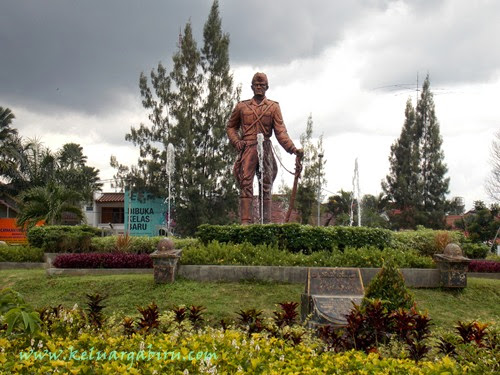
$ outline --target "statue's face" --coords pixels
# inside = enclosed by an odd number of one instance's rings
[[[268,88],[268,84],[267,80],[261,79],[259,78],[252,82],[252,83],[251,87],[253,91],[255,96],[264,96]]]

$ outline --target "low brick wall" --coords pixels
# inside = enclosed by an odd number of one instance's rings
[[[46,263],[38,262],[0,262],[0,270],[5,269],[42,269],[46,268]]]
[[[468,274],[467,274],[469,278],[478,278],[495,279],[499,279],[500,281],[500,273],[496,273],[476,272],[468,272]]]
[[[219,265],[180,265],[178,271],[178,275],[191,280],[202,281],[226,281],[255,280],[272,281],[294,283],[305,283],[307,272],[307,267],[291,267],[269,266],[241,266]]]
[[[294,283],[306,283],[307,267],[252,266],[198,265],[180,265],[178,268],[178,276],[191,280],[212,282],[219,281],[237,282],[243,280],[255,280]],[[439,271],[436,269],[401,269],[406,285],[413,288],[435,288],[439,287]],[[80,276],[87,275],[109,275],[132,274],[153,274],[153,269],[69,269],[47,268],[47,275],[51,276],[66,275]],[[380,268],[360,268],[363,284],[366,287],[374,276],[379,272]],[[495,279],[500,279],[500,274],[482,273],[468,273],[468,278],[473,277]]]
[[[285,282],[294,283],[306,283],[307,267],[289,267],[267,266],[230,266],[208,265],[180,265],[178,275],[192,280],[203,281],[239,281],[245,279]],[[439,271],[436,269],[401,269],[404,278],[407,286],[417,288],[432,288],[439,287]],[[370,281],[378,272],[381,268],[360,268],[363,283],[366,287]]]
[[[112,275],[135,274],[153,274],[153,269],[124,268],[110,269],[71,269],[51,268],[47,268],[47,276],[60,276],[64,275],[71,276],[76,276],[99,275]]]

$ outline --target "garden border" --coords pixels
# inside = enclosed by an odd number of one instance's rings
[[[204,265],[180,265],[178,269],[178,276],[191,280],[202,281],[231,281],[236,282],[244,280],[252,280],[297,283],[305,283],[308,267],[255,266]],[[435,288],[440,286],[439,270],[435,269],[400,269],[405,279],[407,286],[417,288]],[[69,269],[47,268],[47,275],[51,276],[70,275],[76,276],[87,275],[107,275],[130,274],[153,274],[153,269]],[[381,268],[360,268],[363,283],[365,287]]]
[[[308,267],[296,266],[248,266],[226,265],[179,265],[178,276],[195,281],[230,281],[237,282],[243,280],[253,280],[298,283],[305,282]],[[153,269],[120,268],[116,269],[61,269],[52,267],[52,261],[58,253],[45,253],[45,263],[35,262],[0,262],[0,270],[9,269],[46,269],[47,276],[60,276],[65,275],[72,276],[95,275],[149,274],[153,274]],[[403,268],[401,270],[407,286],[417,288],[432,288],[439,287],[439,271],[435,269],[413,269]],[[369,282],[381,268],[360,268],[363,283],[366,287]],[[500,279],[500,273],[488,273],[468,272],[466,276],[474,278]]]
[[[0,262],[0,270],[15,269],[43,269],[47,268],[47,263],[43,262]]]

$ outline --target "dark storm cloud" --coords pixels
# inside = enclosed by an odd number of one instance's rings
[[[0,14],[0,49],[2,53],[0,75],[0,96],[29,107],[36,106],[43,110],[44,106],[67,107],[88,112],[98,111],[116,104],[117,92],[138,92],[138,79],[141,71],[148,71],[161,60],[167,62],[175,49],[180,28],[191,18],[195,30],[202,26],[210,5],[207,1],[186,0],[173,2],[159,1],[117,1],[87,0],[83,1],[49,0],[39,2],[20,0],[3,2]]]
[[[138,78],[141,71],[149,72],[160,61],[169,66],[177,43],[179,31],[190,19],[197,39],[201,43],[202,31],[212,0],[146,1],[116,0],[111,1],[93,0],[78,1],[56,0],[35,1],[19,0],[4,2],[0,14],[0,49],[2,53],[0,76],[0,99],[7,105],[21,105],[38,111],[49,112],[67,107],[88,113],[100,112],[123,104],[118,93],[131,93],[138,96]],[[233,64],[279,64],[298,58],[317,54],[340,37],[344,26],[349,20],[370,8],[383,6],[384,1],[333,2],[315,1],[222,1],[220,7],[224,30],[231,34],[231,58]]]
[[[0,14],[0,104],[4,106],[18,106],[47,113],[68,109],[89,114],[108,113],[110,109],[127,105],[126,95],[136,95],[139,102],[138,78],[141,71],[148,72],[160,61],[170,67],[172,54],[176,51],[179,31],[190,19],[197,41],[201,43],[202,29],[211,5],[212,0],[107,0],[48,0],[40,1],[18,0],[3,2]],[[362,74],[364,85],[368,87],[405,81],[419,70],[429,71],[434,78],[453,80],[479,80],[488,78],[500,63],[499,52],[491,42],[492,35],[498,35],[500,22],[492,22],[500,13],[499,2],[465,3],[455,15],[448,8],[449,17],[442,17],[443,6],[453,7],[456,2],[428,1],[407,2],[420,21],[408,26],[414,29],[393,30],[393,37],[365,46],[373,60]],[[381,14],[399,2],[379,0],[338,1],[316,0],[257,0],[251,1],[219,0],[224,29],[231,37],[230,53],[232,66],[245,65],[261,66],[282,64],[301,58],[319,56],[326,48],[357,34],[357,22]],[[460,19],[470,7],[471,18]],[[385,25],[371,25],[375,28]]]
[[[376,10],[384,10],[391,1],[360,0],[356,1],[293,0],[281,1],[255,0],[253,1],[227,1],[223,3],[223,21],[231,36],[231,55],[234,61],[241,63],[263,65],[287,63],[298,58],[313,57],[319,54],[327,47],[335,44],[343,38],[344,29],[354,20]]]

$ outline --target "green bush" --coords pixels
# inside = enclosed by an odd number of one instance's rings
[[[30,245],[34,247],[40,247],[46,252],[52,252],[56,253],[65,252],[86,252],[90,251],[91,245],[91,238],[100,235],[101,231],[97,228],[85,225],[77,226],[50,226],[43,226],[31,228],[27,233],[27,237]]]
[[[91,252],[102,252],[109,253],[114,251],[116,242],[117,236],[107,236],[105,237],[95,237],[91,238]]]
[[[276,266],[303,266],[326,267],[381,267],[385,259],[392,259],[400,268],[431,268],[434,264],[430,257],[423,257],[412,251],[404,251],[388,248],[381,250],[375,247],[366,247],[358,249],[349,247],[342,252],[336,249],[329,251],[318,251],[310,254],[294,253],[285,250],[279,249],[277,245],[253,245],[249,243],[237,244],[226,244],[213,241],[207,244],[198,243],[185,248],[180,259],[181,264],[200,265],[204,264],[225,265],[253,265]]]
[[[44,261],[43,257],[44,253],[42,249],[28,246],[0,246],[0,262],[42,262]]]
[[[419,253],[426,256],[430,256],[443,250],[443,244],[442,239],[443,237],[448,238],[448,242],[452,242],[460,244],[464,242],[465,238],[462,232],[456,231],[440,231],[424,228],[413,231],[407,231],[393,232],[393,246],[405,250],[415,250]]]
[[[316,227],[292,223],[287,224],[249,225],[250,226],[230,225],[226,226],[220,225],[210,225],[206,224],[199,226],[196,236],[205,244],[211,241],[217,241],[221,243],[233,243],[238,244],[246,242],[255,245],[278,245],[279,248],[288,250],[292,252],[301,252],[308,253],[335,248],[342,250],[348,246],[359,248],[366,246],[374,246],[381,249],[390,245],[392,238],[392,231],[378,228],[356,227],[344,227],[340,226],[330,227]]]
[[[115,251],[117,236],[113,236],[101,237],[101,230],[90,226],[83,225],[81,226],[47,226],[35,227],[29,230],[27,235],[30,246],[42,248],[46,252],[62,253],[63,252],[77,253],[84,252],[111,252]],[[131,237],[130,246],[127,252],[140,254],[143,253],[151,253],[156,250],[159,240],[165,237],[160,236],[152,237],[137,236]],[[178,239],[174,238],[175,248],[182,248],[197,242],[199,240],[190,238],[184,239]]]
[[[405,285],[404,279],[396,264],[390,260],[384,263],[382,268],[369,284],[365,292],[365,298],[363,302],[365,305],[368,299],[379,299],[386,302],[385,306],[387,307],[388,311],[393,311],[402,308],[408,309],[413,305],[414,301],[413,295],[408,290]]]
[[[469,258],[476,259],[483,259],[487,256],[489,251],[489,247],[485,244],[479,243],[475,243],[465,242],[467,243],[463,243],[461,247],[465,256]]]
[[[127,252],[139,254],[145,253],[149,254],[153,252],[157,249],[158,242],[165,237],[159,236],[153,237],[135,236],[130,239],[130,246]],[[115,245],[117,240],[117,236],[108,236],[106,237],[95,237],[91,239],[91,252],[111,252],[115,251]],[[173,238],[174,244],[176,249],[180,249],[190,245],[198,243],[198,239],[188,238],[179,239],[177,238]]]

